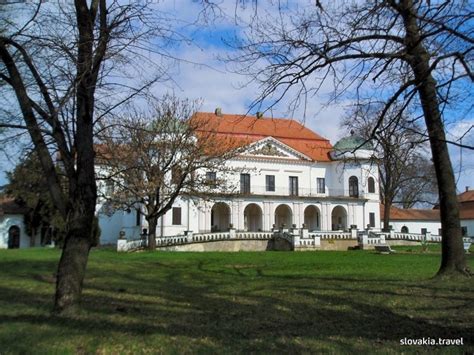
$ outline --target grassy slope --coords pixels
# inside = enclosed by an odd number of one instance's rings
[[[311,252],[291,253],[279,252],[245,253],[148,253],[119,254],[106,249],[92,250],[84,290],[83,311],[75,317],[53,318],[49,315],[54,287],[52,276],[60,251],[39,249],[0,251],[0,353],[18,352],[51,353],[101,352],[110,353],[162,352],[169,353],[198,352],[204,353],[255,352],[341,352],[367,351],[394,352],[431,351],[454,352],[473,351],[474,280],[441,282],[430,280],[439,265],[439,253],[420,254],[406,251],[393,255],[380,255],[369,252]],[[468,347],[400,347],[399,339],[406,338],[463,338]],[[474,266],[472,254],[468,260]]]

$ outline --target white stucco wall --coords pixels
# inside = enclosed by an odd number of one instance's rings
[[[397,220],[395,221],[390,221],[390,223],[393,227],[395,232],[401,232],[401,228],[405,225],[408,229],[408,233],[415,233],[420,234],[422,228],[426,228],[428,232],[429,232],[433,235],[439,235],[439,229],[441,229],[441,223],[438,221],[417,221],[409,220],[403,221]]]
[[[20,229],[20,248],[25,248],[30,247],[30,237],[26,233],[24,223],[24,219],[23,215],[10,215],[6,215],[0,216],[0,249],[7,249],[8,245],[9,229],[13,226],[18,226]]]
[[[467,235],[471,237],[474,237],[474,219],[463,219],[465,220],[461,220],[461,226],[463,227],[467,227]]]
[[[236,195],[232,198],[216,198],[211,201],[201,201],[194,203],[185,199],[178,198],[172,207],[181,207],[181,225],[173,225],[172,220],[173,213],[171,208],[158,222],[157,235],[168,236],[182,234],[188,230],[198,233],[211,231],[211,211],[214,203],[224,202],[230,210],[229,221],[237,230],[246,230],[251,225],[259,225],[263,231],[270,231],[276,223],[275,211],[279,205],[287,205],[291,212],[291,223],[300,228],[305,221],[305,210],[310,206],[316,206],[319,216],[319,230],[330,230],[334,224],[332,212],[339,205],[345,212],[345,228],[355,225],[360,229],[367,228],[370,212],[375,214],[375,229],[380,229],[378,174],[377,167],[368,162],[315,162],[307,160],[290,149],[276,144],[277,149],[286,157],[252,156],[240,156],[226,163],[231,172],[225,173],[216,171],[218,181],[222,179],[232,186],[235,193],[240,192],[240,173],[250,174],[250,195]],[[123,211],[118,211],[112,216],[99,213],[102,234],[101,243],[115,243],[121,229],[125,231],[127,238],[138,238],[142,228],[148,227],[143,219],[140,226],[136,226],[135,211],[128,214]],[[255,223],[245,218],[246,207],[250,204],[256,204],[261,214],[261,222]],[[357,176],[359,185],[359,199],[349,197],[348,181],[350,176]],[[289,181],[292,176],[298,177],[298,196],[293,197],[289,196]],[[275,191],[266,191],[266,175],[275,175]],[[317,178],[325,178],[325,193],[319,193],[317,189]],[[369,176],[375,179],[375,192],[369,194],[367,183]],[[105,184],[101,183],[99,188],[104,190]]]

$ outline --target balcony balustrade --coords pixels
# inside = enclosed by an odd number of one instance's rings
[[[373,193],[368,193],[360,189],[358,196],[350,196],[349,189],[334,189],[326,187],[325,192],[323,193],[317,191],[316,187],[312,188],[305,188],[301,187],[296,191],[292,190],[287,186],[275,186],[274,191],[268,191],[266,186],[252,185],[250,187],[250,192],[243,192],[237,191],[238,194],[245,196],[254,195],[277,196],[288,196],[311,197],[351,197],[366,198],[372,196],[378,196]]]

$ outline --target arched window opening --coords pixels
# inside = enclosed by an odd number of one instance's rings
[[[20,247],[20,229],[18,226],[14,225],[9,228],[8,235],[8,249],[16,249]]]
[[[352,197],[357,197],[359,196],[358,185],[358,180],[356,176],[351,176],[349,179],[349,196]]]
[[[219,202],[214,204],[211,210],[211,232],[224,232],[229,230],[230,224],[230,220],[231,212],[230,208],[225,202]]]
[[[368,180],[368,192],[371,193],[375,193],[375,181],[373,177],[369,177]]]
[[[288,228],[292,226],[292,211],[290,207],[286,205],[282,204],[275,209],[275,225],[279,228],[283,226],[284,225]]]
[[[262,212],[261,208],[257,205],[253,203],[247,205],[244,211],[244,227],[245,231],[255,232],[260,231],[262,231]]]

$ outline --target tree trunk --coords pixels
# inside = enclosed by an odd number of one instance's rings
[[[55,302],[53,312],[58,314],[74,312],[79,306],[88,257],[89,252],[91,245],[92,224],[87,217],[80,216],[71,222],[66,236],[60,261],[58,267],[56,287]]]
[[[148,244],[148,249],[151,250],[155,250],[156,248],[156,234],[157,222],[158,218],[156,217],[147,217],[148,227],[149,225]]]
[[[436,173],[439,193],[442,234],[442,259],[438,275],[463,274],[470,274],[466,261],[462,240],[458,205],[454,175],[448,151],[443,123],[440,111],[437,96],[436,82],[430,72],[429,54],[423,46],[420,36],[421,31],[416,21],[414,5],[411,0],[405,0],[403,5],[404,9],[402,13],[406,30],[407,54],[408,61],[413,71],[418,87],[418,91],[428,132],[434,165]]]

